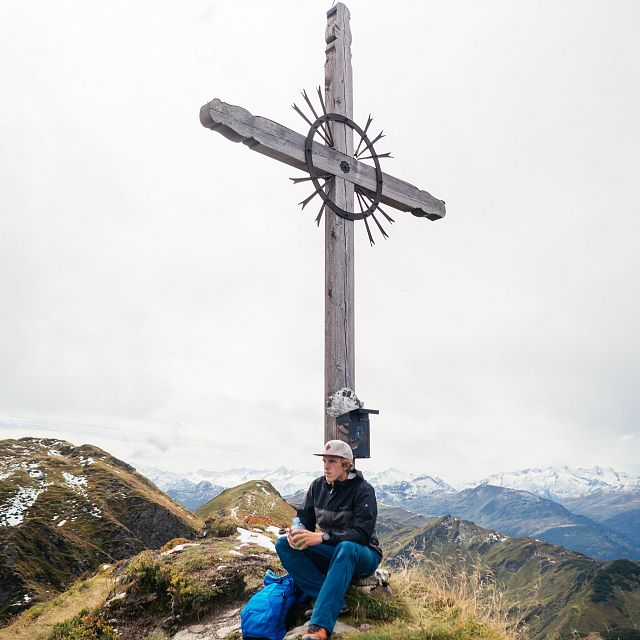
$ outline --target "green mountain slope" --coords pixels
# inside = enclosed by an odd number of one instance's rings
[[[280,527],[290,526],[292,518],[296,513],[293,507],[286,503],[274,487],[268,482],[264,480],[252,480],[236,487],[227,489],[196,510],[195,514],[203,520],[212,516],[231,517],[243,526],[270,524]]]
[[[77,447],[67,442],[48,439],[25,438],[0,441],[0,618],[16,612],[33,602],[45,599],[64,589],[74,578],[96,568],[102,563],[112,563],[148,548],[157,548],[170,539],[180,536],[193,537],[202,525],[201,521],[165,495],[130,466],[96,447],[85,445]]]
[[[586,517],[572,513],[559,504],[527,492],[489,485],[481,485],[457,493],[434,497],[415,510],[419,513],[435,516],[449,514],[511,536],[532,536],[599,559],[610,560],[621,558],[640,559],[640,546],[628,537]]]
[[[597,631],[604,636],[640,640],[640,563],[624,560],[610,562],[598,561],[554,545],[529,538],[513,538],[479,527],[473,523],[448,516],[433,519],[421,529],[400,525],[394,529],[388,527],[380,538],[391,562],[426,564],[435,561],[460,568],[479,566],[487,569],[486,580],[495,580],[511,601],[518,603],[534,638],[574,638],[573,629],[583,636]]]

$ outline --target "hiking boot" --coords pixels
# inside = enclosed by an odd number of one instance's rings
[[[316,625],[310,624],[303,635],[301,640],[327,640],[330,636],[327,631],[327,630],[323,628]]]
[[[305,610],[304,615],[306,619],[310,619],[313,613],[313,607],[315,603],[313,601],[311,604],[311,608]],[[345,603],[341,609],[338,615],[343,615],[348,613],[349,612],[349,608],[347,604]]]

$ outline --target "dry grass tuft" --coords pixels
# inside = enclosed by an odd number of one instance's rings
[[[520,617],[514,621],[513,612],[513,603],[508,602],[498,588],[492,575],[478,566],[467,569],[431,561],[425,562],[423,557],[420,566],[408,564],[392,573],[391,584],[394,594],[392,599],[406,610],[406,615],[388,624],[358,634],[358,640],[414,640],[426,638],[433,640],[526,640],[527,636]]]

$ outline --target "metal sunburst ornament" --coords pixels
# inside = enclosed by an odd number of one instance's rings
[[[318,114],[304,89],[301,93],[315,119],[313,122],[295,103],[291,106],[310,126],[305,142],[305,160],[310,177],[290,178],[296,184],[302,182],[311,181],[315,189],[312,194],[300,202],[302,209],[318,194],[323,202],[315,220],[319,225],[326,206],[343,219],[354,221],[363,219],[371,246],[375,244],[368,218],[372,218],[383,237],[387,240],[389,236],[376,216],[377,211],[390,223],[396,222],[380,206],[382,194],[383,177],[379,159],[392,157],[390,153],[377,154],[373,145],[385,136],[382,131],[371,141],[367,135],[373,117],[369,116],[364,130],[348,117],[334,113],[327,113],[320,86],[317,90],[323,115]],[[353,158],[374,169],[376,188],[373,197],[358,184],[354,184],[354,191],[356,198],[355,207],[358,211],[351,212],[342,208],[330,199],[327,193],[329,184],[335,179],[335,175],[325,174],[319,175],[313,161],[313,142],[317,135],[324,146],[335,149],[332,123],[338,123],[349,127],[358,136]],[[345,175],[353,169],[348,161],[341,161],[340,168]]]

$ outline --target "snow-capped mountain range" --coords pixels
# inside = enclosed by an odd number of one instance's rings
[[[566,466],[559,466],[498,473],[478,481],[455,488],[438,477],[414,474],[391,468],[378,472],[367,471],[366,478],[378,491],[381,499],[393,503],[403,502],[407,498],[417,498],[440,494],[453,493],[457,490],[487,484],[506,488],[526,491],[541,497],[562,503],[564,500],[588,496],[597,492],[612,493],[627,491],[640,491],[640,476],[601,467],[571,469]],[[203,497],[208,490],[214,496],[224,488],[236,486],[250,480],[261,479],[267,480],[284,496],[291,496],[307,489],[313,479],[319,475],[318,471],[301,471],[280,467],[276,469],[265,469],[237,468],[219,471],[209,470],[200,470],[184,474],[165,471],[150,467],[140,467],[140,471],[168,494],[188,492],[191,487],[199,487],[199,492]]]
[[[597,492],[605,492],[610,493],[640,490],[640,476],[616,471],[611,468],[594,467],[573,469],[566,466],[526,469],[518,471],[494,474],[476,483],[470,483],[464,488],[487,484],[507,488],[527,491],[541,497],[562,503],[565,499],[585,497]]]
[[[216,486],[226,488],[236,486],[252,480],[263,479],[268,481],[284,496],[290,496],[307,489],[313,480],[321,474],[317,471],[301,471],[284,468],[258,470],[246,468],[236,468],[223,471],[200,470],[185,474],[169,472],[150,467],[141,467],[139,471],[154,482],[158,487],[169,493],[178,488],[183,489],[190,484],[197,486],[204,482]],[[367,472],[366,479],[377,489],[392,487],[413,496],[428,495],[445,492],[455,492],[454,488],[437,477],[411,474],[392,468],[379,472]]]

